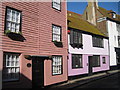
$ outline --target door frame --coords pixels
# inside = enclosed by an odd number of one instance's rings
[[[88,75],[92,75],[93,74],[93,70],[92,63],[93,56],[88,56]]]
[[[40,88],[44,87],[44,66],[44,62],[45,58],[43,57],[32,57],[32,87],[35,88],[39,87]],[[34,79],[33,81],[34,77],[34,73],[33,68],[34,70],[33,66],[34,68],[33,64],[34,60],[38,60],[38,61],[42,62],[43,66],[42,64],[41,70],[42,68],[43,70],[42,69],[43,73],[42,72],[40,76],[43,78],[43,80],[42,78],[43,81],[41,82],[41,86],[40,87],[38,83],[38,85],[34,83]]]

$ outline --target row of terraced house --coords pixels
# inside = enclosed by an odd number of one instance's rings
[[[116,69],[120,63],[120,16],[111,10],[107,10],[103,8],[98,6],[98,2],[89,2],[83,14],[83,15],[78,14],[67,10],[67,3],[60,0],[51,0],[51,2],[2,2],[2,15],[0,18],[2,21],[2,25],[0,25],[0,46],[3,48],[0,48],[0,83],[1,89],[8,88],[25,88],[40,87],[44,87],[68,81],[71,77],[78,77],[84,75],[91,75],[96,72],[107,71],[112,69]]]

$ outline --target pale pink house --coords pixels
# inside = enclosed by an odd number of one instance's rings
[[[69,55],[68,64],[68,75],[69,77],[73,76],[74,77],[79,76],[84,74],[88,74],[90,75],[96,72],[105,71],[109,70],[109,54],[108,41],[108,37],[103,34],[99,31],[99,29],[93,25],[82,19],[81,15],[78,14],[73,12],[68,11],[68,51]]]
[[[2,73],[2,80],[0,80],[0,83],[2,83],[2,88],[31,88],[35,86],[42,87],[62,82],[67,81],[67,54],[68,56],[67,47],[68,49],[67,42],[67,17],[66,4],[67,3],[54,0],[51,0],[51,2],[3,2],[2,5],[2,17],[0,17],[0,21],[2,18],[2,27],[0,24],[0,35],[0,39],[2,39],[2,43],[0,43],[0,46],[2,46],[2,50],[0,47],[0,72],[3,72]],[[1,77],[1,73],[0,74]]]

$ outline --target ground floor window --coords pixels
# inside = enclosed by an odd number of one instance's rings
[[[63,72],[62,67],[62,56],[53,56],[52,59],[52,74],[54,75],[58,75],[62,74],[62,70]]]
[[[99,67],[100,65],[100,56],[98,55],[93,55],[93,59],[92,66],[95,67]]]
[[[4,53],[4,55],[3,60],[4,58],[3,67],[3,73],[2,71],[3,75],[3,81],[10,81],[19,80],[19,74],[20,70],[19,59],[20,54],[12,53]]]
[[[72,54],[72,69],[81,68],[82,68],[82,55],[78,54]]]

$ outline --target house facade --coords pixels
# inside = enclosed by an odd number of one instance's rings
[[[98,2],[97,0],[93,0],[93,2],[88,2],[88,5],[85,10],[83,16],[84,20],[86,20],[90,23],[94,25],[101,30],[101,32],[108,36],[109,38],[109,46],[110,62],[110,69],[117,69],[118,65],[119,67],[120,59],[119,53],[120,51],[119,47],[118,43],[119,45],[118,39],[119,41],[119,30],[120,26],[119,28],[120,20],[120,15],[116,14],[115,12],[111,10],[107,10],[103,8],[98,6]],[[90,9],[93,12],[95,12],[90,14]],[[93,19],[92,17],[95,15],[95,16]],[[95,20],[95,22],[93,22],[91,21]]]
[[[91,74],[96,72],[105,71],[109,70],[109,56],[108,41],[108,37],[99,31],[99,29],[88,22],[82,19],[82,16],[76,13],[75,13],[68,11],[68,44],[69,52],[68,50],[69,55],[68,64],[68,76],[79,76],[85,74]]]
[[[2,46],[2,51],[0,47],[0,73],[0,77],[2,73],[2,80],[0,80],[0,83],[2,83],[2,88],[30,88],[39,86],[42,87],[62,82],[67,81],[67,53],[68,55],[67,48],[68,48],[67,43],[67,17],[66,4],[67,3],[58,1],[52,0],[54,1],[51,0],[51,2],[2,2],[2,17],[0,17],[1,20],[2,18],[2,24],[0,27],[2,31],[0,31],[0,38],[2,39],[2,43],[0,43],[0,46]]]

